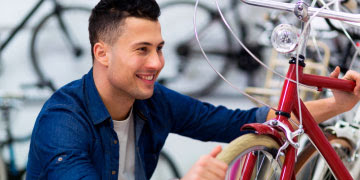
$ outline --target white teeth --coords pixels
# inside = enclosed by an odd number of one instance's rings
[[[153,80],[154,76],[155,75],[150,75],[152,76],[138,76],[141,78],[147,80]]]

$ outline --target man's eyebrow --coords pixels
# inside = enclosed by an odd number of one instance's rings
[[[152,43],[148,42],[138,42],[140,43],[135,43],[134,46],[143,45],[149,46],[154,45]],[[164,45],[165,43],[165,41],[161,41],[163,42],[159,43],[159,45]]]

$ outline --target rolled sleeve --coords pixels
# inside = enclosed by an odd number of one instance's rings
[[[65,179],[69,180],[74,179],[100,179],[89,157],[89,147],[92,140],[83,122],[75,117],[74,115],[67,112],[60,108],[56,108],[55,110],[49,110],[50,112],[39,117],[39,121],[34,130],[32,137],[32,141],[30,146],[30,150],[28,166],[28,175],[27,179]]]
[[[256,112],[256,122],[259,123],[263,123],[265,122],[270,109],[269,107],[264,106],[259,108],[258,109]]]

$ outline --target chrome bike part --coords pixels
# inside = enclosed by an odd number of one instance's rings
[[[299,34],[297,29],[295,27],[288,24],[280,24],[274,29],[272,34],[271,36],[271,40],[272,44],[276,51],[280,52],[281,53],[289,53],[295,50],[298,44],[299,39],[298,38]]]
[[[280,129],[285,135],[286,139],[289,143],[291,145],[295,148],[298,149],[300,145],[299,144],[299,143],[294,141],[293,139],[298,136],[303,134],[304,132],[303,128],[302,130],[301,128],[293,132],[292,132],[288,126],[281,122],[276,120],[268,120],[270,121],[266,121],[264,124],[268,125],[277,129]]]

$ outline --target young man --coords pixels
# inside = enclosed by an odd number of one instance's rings
[[[243,133],[238,131],[243,124],[255,122],[263,122],[275,114],[265,107],[246,110],[229,110],[222,106],[217,107],[174,92],[154,82],[164,65],[164,59],[161,50],[165,43],[161,35],[161,29],[158,20],[160,13],[159,7],[154,0],[101,0],[93,10],[89,22],[89,30],[94,66],[82,79],[70,83],[59,90],[46,102],[38,117],[32,134],[27,171],[27,179],[134,179],[141,180],[150,178],[155,168],[160,151],[164,144],[166,138],[170,132],[205,141],[229,142]],[[356,94],[335,92],[335,97],[307,103],[312,111],[319,122],[353,107],[359,99],[359,74],[351,72],[344,77],[357,81]],[[227,165],[213,158],[222,150],[217,146],[210,154],[202,157],[198,161],[182,179],[224,179]],[[338,77],[339,68],[331,76]]]

